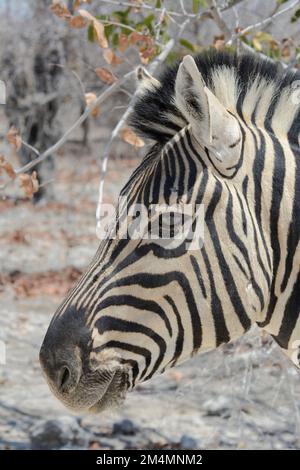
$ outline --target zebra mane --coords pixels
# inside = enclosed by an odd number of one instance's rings
[[[255,122],[259,121],[264,124],[272,119],[272,126],[274,122],[274,114],[278,106],[275,125],[284,126],[284,130],[288,132],[293,123],[290,118],[286,123],[286,114],[295,119],[299,112],[300,92],[298,100],[287,100],[295,90],[295,80],[300,80],[300,72],[284,69],[280,64],[256,54],[239,54],[211,49],[194,57],[198,68],[202,75],[207,85],[225,107],[245,118],[252,119],[255,113]],[[160,84],[152,87],[142,87],[136,99],[129,123],[139,135],[163,144],[187,124],[185,119],[176,105],[175,98],[175,82],[180,60],[173,65],[166,67],[158,78]],[[298,138],[299,129],[297,125],[296,133]],[[279,107],[280,97],[284,97],[281,102]]]

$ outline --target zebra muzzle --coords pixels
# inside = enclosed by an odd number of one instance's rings
[[[40,360],[43,371],[49,386],[54,395],[67,407],[75,411],[79,411],[83,410],[96,413],[101,411],[109,407],[119,406],[124,400],[128,387],[128,373],[127,369],[124,365],[118,364],[115,358],[93,370],[86,364],[82,364],[79,350],[74,350],[72,355],[68,354],[68,361],[62,359],[60,353],[58,362],[55,354],[42,346],[40,353]]]

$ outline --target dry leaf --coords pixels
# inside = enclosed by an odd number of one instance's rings
[[[129,41],[128,36],[123,33],[119,35],[118,44],[119,51],[122,53],[124,53],[127,48],[129,44]]]
[[[262,50],[262,46],[259,40],[259,38],[258,40],[255,36],[252,41],[253,43],[254,48],[259,52],[263,51]]]
[[[94,34],[96,35],[98,43],[102,48],[106,48],[108,47],[108,43],[106,38],[103,24],[96,20],[97,21],[93,21],[93,26]]]
[[[38,172],[34,171],[31,176],[32,183],[33,187],[33,192],[36,193],[39,189],[39,182],[37,177],[37,173]]]
[[[87,11],[82,9],[78,11],[79,15],[80,15],[84,18],[92,22],[95,20],[97,21],[97,19]]]
[[[220,49],[224,48],[225,44],[225,38],[223,34],[214,37],[214,41],[213,44],[216,49]]]
[[[6,159],[2,154],[0,157],[0,175],[3,169],[6,173],[11,179],[15,179],[16,175],[14,170],[12,166]]]
[[[117,79],[117,78],[111,71],[106,68],[96,68],[95,71],[98,77],[105,83],[110,84],[114,83]]]
[[[9,130],[6,136],[7,139],[10,144],[18,151],[19,151],[22,145],[22,140],[18,129],[14,126],[12,126]]]
[[[91,4],[92,2],[92,0],[75,0],[74,5],[73,3],[73,8],[74,10],[78,9],[81,5],[83,3]]]
[[[141,49],[139,55],[140,53],[140,58],[143,65],[147,65],[149,62],[151,58],[153,58],[156,53],[156,47],[154,46],[150,47],[143,48]]]
[[[49,8],[52,13],[61,18],[71,18],[71,13],[66,6],[66,5],[59,3],[61,2],[55,2],[55,0]]]
[[[94,35],[95,35],[99,44],[102,48],[107,48],[108,44],[107,40],[105,36],[105,32],[103,24],[96,18],[88,12],[85,10],[82,10],[82,9],[78,11],[79,15],[86,19],[92,23]]]
[[[86,93],[85,96],[85,98],[87,106],[89,106],[95,102],[97,98],[96,94],[92,93]],[[100,111],[100,106],[96,106],[94,110],[93,110],[91,114],[93,117],[97,117],[99,115]]]
[[[282,57],[289,57],[291,54],[291,50],[289,45],[287,44],[282,48],[281,53]]]
[[[75,0],[74,5],[73,3],[73,8],[74,10],[78,9],[81,5],[81,0]]]
[[[134,32],[130,34],[129,38],[130,44],[135,45],[140,45],[140,49],[139,52],[141,60],[141,61],[144,65],[148,64],[150,60],[156,53],[156,46],[154,45],[153,38],[152,38],[148,35],[136,32]]]
[[[215,40],[214,45],[215,48],[219,50],[219,49],[223,49],[225,45],[225,41],[220,39],[216,39],[218,40]]]
[[[25,193],[26,197],[32,198],[34,194],[38,191],[39,187],[39,184],[36,171],[35,171],[31,174],[33,175],[24,174],[20,174],[19,179],[20,183],[20,187],[22,188]]]
[[[129,36],[129,40],[131,45],[134,45],[138,43],[143,43],[149,45],[149,46],[153,44],[153,40],[150,36],[140,33],[136,32],[132,32]]]
[[[96,102],[97,97],[95,93],[89,92],[91,93],[85,93],[85,98],[87,106],[90,106],[95,100]]]
[[[114,52],[110,49],[105,49],[103,53],[103,56],[105,60],[108,64],[115,65],[119,64],[122,62],[120,58],[118,58]]]
[[[130,44],[135,45],[139,40],[140,42],[143,36],[142,34],[136,32],[132,32],[129,36],[129,38]]]
[[[121,132],[121,136],[124,141],[131,145],[135,147],[142,147],[145,145],[143,140],[136,135],[132,129],[128,128],[124,128]]]
[[[84,28],[86,25],[86,20],[81,16],[73,16],[69,21],[69,26],[73,28],[78,28],[76,29]]]

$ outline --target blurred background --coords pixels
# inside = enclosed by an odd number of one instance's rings
[[[136,0],[132,1],[96,0],[53,1],[49,0],[0,0],[0,78],[6,85],[6,105],[0,105],[0,350],[0,449],[53,449],[60,448],[129,449],[151,448],[180,449],[208,448],[219,449],[300,449],[300,374],[283,356],[271,339],[254,328],[239,341],[198,357],[137,387],[128,397],[122,408],[99,415],[72,416],[51,394],[42,376],[38,361],[39,348],[51,317],[69,289],[87,266],[98,245],[95,212],[101,202],[116,202],[120,190],[151,144],[140,139],[127,127],[126,120],[136,89],[134,70],[140,63],[155,75],[165,63],[170,63],[186,54],[199,52],[206,47],[226,48],[264,55],[276,61],[283,67],[298,68],[300,63],[300,1],[252,0],[219,1],[197,0]]]

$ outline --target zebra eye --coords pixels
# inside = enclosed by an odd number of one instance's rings
[[[134,220],[138,218],[138,216],[139,218],[141,214],[140,211],[136,211],[131,217],[131,220]]]

